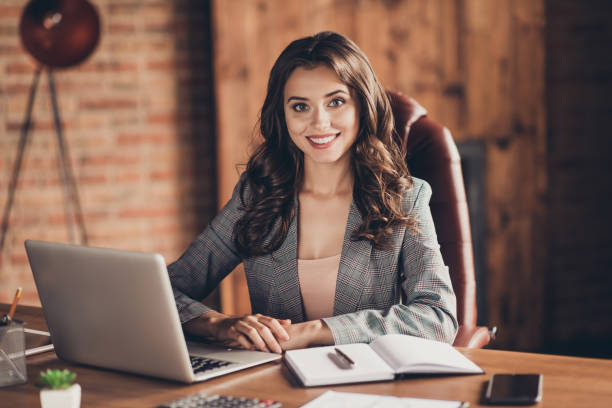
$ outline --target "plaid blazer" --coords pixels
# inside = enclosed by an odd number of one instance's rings
[[[392,245],[387,249],[376,249],[366,240],[351,240],[351,234],[362,224],[362,216],[355,203],[351,204],[342,250],[335,295],[333,316],[323,319],[331,330],[336,344],[360,342],[369,342],[379,335],[390,333],[402,333],[452,343],[457,331],[456,302],[447,267],[443,263],[429,206],[431,188],[425,181],[413,178],[413,186],[406,194],[403,208],[417,220],[418,232],[402,227],[394,228],[390,241]],[[237,252],[233,240],[234,225],[241,216],[239,187],[242,181],[236,187],[231,199],[205,230],[191,244],[184,254],[168,267],[176,303],[182,324],[212,310],[200,302],[242,261],[244,265],[253,312],[279,318],[289,318],[293,323],[304,321],[305,317],[297,270],[297,216],[293,219],[286,238],[281,247],[271,254],[243,259]],[[296,196],[294,204],[297,211],[298,201]]]

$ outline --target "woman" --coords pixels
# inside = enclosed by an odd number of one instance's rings
[[[260,125],[263,142],[252,155],[230,201],[206,229],[177,261],[168,267],[179,312],[185,331],[233,346],[276,352],[308,346],[370,341],[380,334],[402,333],[449,342],[453,341],[457,328],[455,299],[447,269],[443,264],[429,208],[430,188],[424,181],[411,178],[392,134],[393,120],[389,102],[366,57],[352,41],[336,33],[324,32],[292,42],[281,54],[271,70],[266,98],[261,111]],[[200,303],[240,261],[244,264],[254,315],[226,317]]]

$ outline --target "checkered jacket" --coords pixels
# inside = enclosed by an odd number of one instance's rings
[[[336,344],[360,342],[369,342],[379,335],[391,333],[402,333],[452,343],[457,329],[456,302],[447,267],[443,263],[429,206],[432,188],[424,181],[414,178],[414,185],[405,195],[405,208],[418,222],[418,232],[402,227],[395,227],[390,240],[392,248],[376,250],[367,240],[351,240],[351,234],[362,224],[362,217],[355,203],[351,204],[343,245],[336,287],[333,316],[323,319],[331,330]],[[293,323],[305,321],[305,316],[297,270],[297,216],[292,220],[286,239],[273,254],[242,259],[237,251],[232,238],[234,226],[242,214],[240,207],[240,181],[231,199],[205,230],[191,244],[184,254],[168,268],[180,319],[184,323],[212,310],[200,302],[242,261],[244,265],[253,312],[279,318],[289,318]],[[294,204],[297,210],[297,197]]]

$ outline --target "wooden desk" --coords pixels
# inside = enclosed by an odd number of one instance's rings
[[[472,407],[480,407],[484,385],[492,373],[522,373],[535,372],[544,374],[543,400],[538,407],[612,407],[612,360],[580,358],[491,350],[478,350],[458,349],[486,371],[484,375],[417,378],[388,382],[329,387],[305,388],[299,387],[284,365],[272,363],[192,385],[186,385],[128,374],[73,365],[60,361],[53,352],[30,357],[27,361],[29,383],[0,389],[0,407],[39,407],[39,389],[33,385],[40,372],[49,368],[69,368],[77,373],[77,381],[82,387],[82,407],[152,407],[199,391],[237,396],[267,398],[281,401],[284,407],[297,407],[328,390],[394,395],[399,396],[469,401]],[[47,330],[40,308],[20,306],[15,317],[24,320],[29,328]],[[0,313],[5,313],[9,306],[0,304]]]

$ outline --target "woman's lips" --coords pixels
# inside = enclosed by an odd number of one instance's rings
[[[307,137],[307,139],[311,145],[315,148],[320,149],[324,149],[330,146],[336,139],[339,135],[339,133],[334,134],[330,134],[311,136]]]

